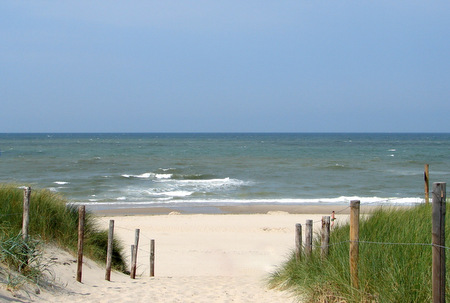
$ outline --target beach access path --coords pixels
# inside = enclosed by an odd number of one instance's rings
[[[50,246],[46,255],[52,258],[51,272],[58,286],[51,289],[42,289],[41,294],[30,293],[28,298],[24,295],[15,298],[13,302],[94,302],[98,303],[111,302],[298,302],[299,298],[288,292],[268,289],[267,281],[271,274],[289,258],[294,248],[296,223],[304,224],[309,218],[315,222],[315,229],[319,228],[322,215],[331,215],[326,208],[327,213],[321,214],[298,213],[290,214],[285,211],[270,210],[264,214],[248,214],[241,210],[241,214],[182,214],[175,212],[162,215],[152,215],[147,213],[128,215],[97,215],[98,226],[107,230],[111,218],[115,223],[115,238],[122,240],[127,261],[130,255],[130,247],[134,242],[136,228],[140,229],[137,276],[134,280],[122,273],[112,272],[111,282],[104,281],[104,265],[100,265],[86,259],[83,268],[83,282],[79,283],[75,281],[76,273],[76,257]],[[150,261],[150,239],[155,239],[155,277],[149,277]],[[349,216],[344,212],[337,215],[337,222],[345,222]]]

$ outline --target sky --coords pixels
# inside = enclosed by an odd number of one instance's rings
[[[450,132],[450,1],[334,1],[307,0],[285,1],[200,1],[15,1],[0,1],[0,132]]]

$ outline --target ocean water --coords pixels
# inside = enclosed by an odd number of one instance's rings
[[[44,188],[63,194],[71,203],[81,203],[97,207],[131,207],[180,205],[213,206],[231,204],[271,203],[324,204],[328,203],[345,204],[354,199],[360,199],[362,204],[411,204],[423,202],[424,190],[424,164],[430,164],[430,187],[433,182],[447,182],[450,178],[450,134],[373,134],[351,133],[311,134],[307,133],[253,134],[140,134],[0,134],[0,182],[32,186],[34,188]]]

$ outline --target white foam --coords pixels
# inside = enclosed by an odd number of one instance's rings
[[[142,173],[144,174],[136,175],[123,174],[122,177],[129,178],[149,178],[153,175],[155,174],[152,173]]]
[[[139,174],[138,175],[122,174],[122,177],[129,178],[140,178],[147,179],[151,178],[162,179],[169,179],[174,175],[170,174],[157,174],[150,172],[147,173]]]
[[[130,207],[142,205],[152,205],[161,203],[182,204],[222,205],[237,204],[250,204],[254,203],[263,204],[271,204],[275,203],[280,204],[297,204],[320,205],[326,204],[349,205],[350,201],[357,200],[361,201],[361,205],[388,205],[409,206],[424,203],[424,199],[415,197],[402,198],[394,197],[390,198],[372,197],[342,196],[341,197],[331,198],[321,198],[299,199],[295,198],[273,199],[244,199],[240,200],[236,199],[207,199],[187,200],[181,199],[173,200],[170,198],[159,198],[154,201],[147,201],[107,202],[72,202],[68,204],[77,205],[91,205],[95,206],[116,205],[126,205]],[[186,193],[178,192],[181,194],[188,194]]]
[[[193,194],[193,192],[185,191],[171,191],[167,192],[163,192],[162,194],[167,196],[178,197],[184,197],[189,196]]]
[[[55,181],[54,183],[59,185],[63,185],[70,184],[70,182],[60,181]]]
[[[247,185],[251,184],[251,182],[239,180],[239,179],[224,178],[222,179],[216,179],[194,180],[158,180],[161,182],[168,182],[172,183],[176,186],[193,186],[197,188],[205,188],[205,189],[209,188],[232,187],[238,187],[243,185]]]

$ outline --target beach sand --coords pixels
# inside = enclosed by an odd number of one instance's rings
[[[303,224],[309,219],[313,220],[315,229],[320,228],[320,221],[323,215],[329,215],[335,209],[338,224],[348,220],[348,206],[303,207],[277,205],[257,207],[240,206],[221,208],[222,214],[187,214],[168,209],[166,214],[160,210],[150,209],[136,209],[105,211],[97,212],[97,223],[102,228],[107,229],[110,219],[115,221],[115,237],[123,242],[128,261],[130,253],[130,245],[134,243],[135,229],[140,229],[137,276],[134,280],[125,274],[113,272],[110,282],[104,280],[105,273],[103,264],[99,265],[85,258],[83,269],[82,283],[76,282],[76,257],[53,247],[47,247],[46,257],[51,259],[50,271],[56,286],[43,288],[39,295],[28,289],[28,295],[21,291],[16,298],[5,297],[10,294],[3,290],[0,294],[0,301],[11,302],[153,302],[297,302],[298,298],[289,293],[267,288],[267,280],[272,272],[290,256],[294,248],[295,230],[295,223]],[[150,259],[150,239],[155,239],[156,248],[155,265],[155,277],[149,277]]]

